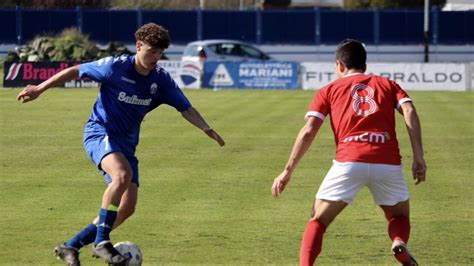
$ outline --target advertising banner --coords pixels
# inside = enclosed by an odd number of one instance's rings
[[[425,90],[433,91],[437,90],[442,91],[465,91],[469,89],[469,87],[466,68],[467,68],[467,64],[443,63],[420,63],[406,64],[400,63],[386,64],[377,63],[368,65],[367,73],[373,73],[390,79],[395,81],[403,88],[407,90]]]
[[[305,62],[301,62],[301,82],[303,90],[314,90],[319,89],[325,86],[336,79],[335,68],[335,63],[321,63]]]
[[[298,78],[299,72],[299,63],[295,62],[266,61],[264,62],[257,61],[251,62],[224,62],[210,61],[204,63],[203,83],[203,87],[217,89],[233,88],[262,89],[296,89],[300,87]]]
[[[439,63],[373,63],[368,65],[366,73],[379,75],[395,81],[403,88],[407,90],[444,91],[465,91],[471,88],[471,80],[467,65],[450,63],[443,64]],[[334,70],[334,63],[316,63],[304,62],[302,65],[302,88],[306,90],[311,89],[318,89],[335,80],[336,76]]]
[[[79,64],[79,62],[4,62],[4,78],[3,87],[23,87],[29,84],[36,85],[46,80],[55,74],[71,66]],[[202,63],[188,62],[162,60],[159,64],[168,72],[181,88],[201,88],[201,79]],[[96,82],[87,78],[82,79],[77,79],[65,83],[62,87],[69,88],[96,88],[100,85]]]
[[[37,85],[51,77],[55,74],[71,66],[80,64],[76,62],[4,62],[4,74],[3,87],[23,87],[29,84],[33,85]],[[98,88],[98,83],[87,78],[68,81],[61,87],[70,88]]]
[[[187,61],[162,60],[163,61],[159,61],[159,65],[163,67],[166,71],[170,73],[171,76],[175,81],[180,88],[185,88],[196,89],[201,88],[201,83],[202,63]]]

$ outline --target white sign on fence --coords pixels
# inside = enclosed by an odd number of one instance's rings
[[[471,76],[468,64],[460,64],[448,63],[444,64],[438,63],[373,63],[368,65],[366,73],[379,75],[395,81],[403,88],[407,90],[446,91],[465,91],[471,88]],[[313,89],[318,89],[335,80],[336,76],[334,71],[335,63],[317,63],[305,62],[301,64],[302,73],[301,76],[302,88],[306,90]]]
[[[319,89],[323,87],[332,81],[336,80],[335,67],[335,63],[321,63],[303,62],[300,64],[301,68],[301,85],[304,90],[310,90]]]
[[[163,60],[159,61],[159,65],[163,67],[166,71],[170,73],[171,76],[175,81],[180,88],[189,88],[196,89],[201,88],[201,82],[202,64],[195,62],[186,62],[171,60]]]

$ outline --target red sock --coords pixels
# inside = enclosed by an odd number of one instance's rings
[[[312,266],[314,263],[317,257],[321,251],[322,246],[323,234],[325,233],[327,226],[319,221],[317,220],[310,220],[307,225],[305,231],[303,235],[300,252],[300,266]]]
[[[410,229],[410,222],[408,217],[404,216],[399,216],[401,217],[397,217],[390,219],[388,226],[388,234],[392,241],[396,240],[400,240],[404,242],[405,243],[407,243],[409,239]]]

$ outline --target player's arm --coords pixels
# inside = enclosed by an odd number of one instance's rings
[[[182,112],[181,113],[184,118],[192,124],[203,131],[207,135],[211,138],[215,140],[220,146],[224,146],[225,145],[225,141],[221,138],[217,132],[211,128],[200,114],[195,108],[191,107],[186,110]]]
[[[415,107],[412,102],[406,102],[401,105],[401,111],[404,117],[405,122],[411,143],[413,154],[413,165],[412,169],[413,173],[413,177],[416,181],[415,185],[421,183],[419,182],[425,181],[426,175],[426,164],[424,158],[424,154],[422,142],[421,129],[419,118],[416,111]]]
[[[272,197],[278,197],[285,188],[289,182],[292,174],[299,162],[302,158],[311,145],[317,133],[323,122],[321,119],[313,116],[309,116],[305,125],[302,127],[297,136],[287,163],[284,169],[280,175],[275,178],[272,187]]]
[[[23,103],[29,102],[34,100],[39,97],[41,93],[52,87],[56,87],[65,83],[66,82],[79,77],[79,64],[65,69],[61,71],[45,81],[38,85],[28,85],[18,94],[17,99]]]

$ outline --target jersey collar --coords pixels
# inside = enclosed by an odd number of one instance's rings
[[[357,75],[364,75],[364,73],[356,72],[355,73],[351,73],[343,76],[343,78],[352,76]]]

